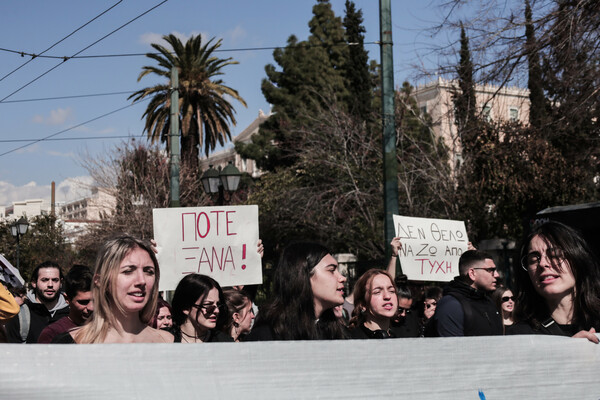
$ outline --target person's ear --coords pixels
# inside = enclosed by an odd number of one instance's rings
[[[471,281],[475,281],[475,270],[471,268],[470,268],[467,275]]]
[[[234,322],[239,324],[240,320],[240,314],[236,312],[236,313],[233,314],[232,318]]]
[[[97,274],[95,274],[93,280],[95,286],[98,287],[100,286],[100,276]]]
[[[184,309],[182,310],[183,314],[186,314],[184,315],[189,316],[190,310],[191,309]]]

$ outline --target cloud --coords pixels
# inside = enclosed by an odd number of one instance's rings
[[[63,109],[59,107],[58,109],[50,111],[50,115],[46,117],[42,115],[35,115],[32,120],[34,123],[48,125],[59,125],[63,124],[68,120],[72,119],[73,115],[73,110],[70,108]]]
[[[245,29],[239,25],[234,28],[234,29],[227,32],[226,35],[233,44],[236,44],[240,42],[247,37],[247,33]]]
[[[21,186],[16,186],[10,182],[0,181],[0,206],[10,206],[13,202],[31,199],[43,199],[50,203],[51,199],[51,185],[39,185],[33,181]],[[56,203],[62,203],[68,201],[73,201],[90,195],[90,190],[93,184],[93,179],[89,176],[78,176],[80,177],[69,178],[61,182],[56,184]]]
[[[49,155],[59,157],[71,158],[75,158],[76,157],[75,153],[71,152],[64,153],[56,151],[47,151],[46,153]]]

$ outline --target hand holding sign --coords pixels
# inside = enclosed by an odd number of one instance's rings
[[[183,275],[191,273],[205,274],[217,280],[221,286],[262,283],[261,259],[255,248],[259,244],[258,231],[258,206],[227,206],[220,207],[154,209],[154,235],[158,245],[158,257],[161,268],[160,290],[173,290]]]

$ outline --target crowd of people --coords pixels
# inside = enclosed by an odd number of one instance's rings
[[[375,339],[414,337],[544,334],[578,337],[598,344],[597,330],[600,326],[600,272],[598,262],[582,236],[572,228],[557,222],[547,222],[533,231],[523,243],[513,291],[502,283],[492,257],[485,252],[472,248],[461,255],[459,262],[459,276],[443,287],[436,285],[411,290],[405,277],[395,277],[396,259],[403,243],[397,237],[391,242],[392,257],[387,269],[370,269],[360,276],[350,294],[345,297],[346,277],[340,273],[337,261],[325,246],[308,242],[296,242],[284,249],[273,275],[271,298],[258,310],[252,296],[241,287],[222,288],[212,277],[190,273],[181,279],[169,304],[159,293],[160,270],[153,244],[128,236],[120,236],[106,242],[100,249],[93,269],[80,265],[73,266],[64,277],[60,266],[52,262],[42,263],[33,270],[27,293],[21,288],[6,288],[0,284],[0,341],[16,343],[186,343],[286,340]]]

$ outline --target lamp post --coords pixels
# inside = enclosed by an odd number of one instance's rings
[[[201,181],[205,192],[210,195],[213,194],[218,193],[218,205],[224,205],[224,192],[226,191],[231,193],[236,191],[238,188],[241,176],[240,171],[234,166],[232,161],[229,161],[228,165],[224,168],[219,167],[217,171],[212,165],[209,165],[209,169],[204,172],[201,178]]]
[[[10,226],[12,237],[16,237],[17,245],[16,252],[17,266],[16,264],[17,270],[20,270],[19,251],[20,253],[20,236],[24,235],[27,232],[29,224],[25,218],[22,217]]]

